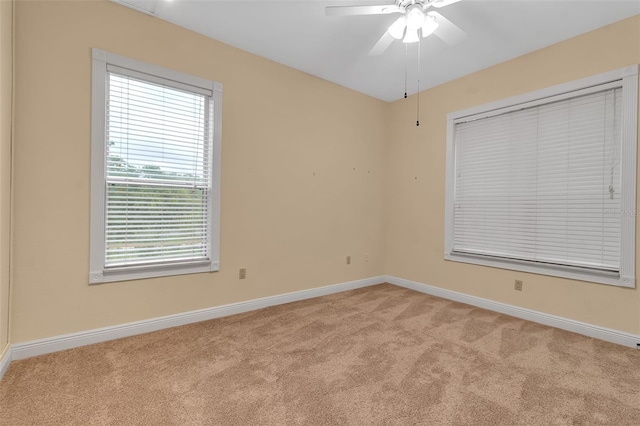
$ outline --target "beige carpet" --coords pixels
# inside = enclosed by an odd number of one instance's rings
[[[615,345],[385,284],[367,288],[38,357],[12,363],[0,385],[0,425],[31,425],[370,425],[640,425],[640,351]]]

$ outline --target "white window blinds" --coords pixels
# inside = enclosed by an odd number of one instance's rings
[[[189,262],[209,259],[211,175],[211,159],[213,103],[211,95],[202,89],[171,81],[109,66],[107,72],[106,143],[105,268],[166,263]]]
[[[481,255],[513,260],[577,267],[603,271],[619,272],[621,239],[620,215],[621,209],[621,139],[622,89],[610,84],[603,89],[591,90],[584,94],[520,109],[512,109],[496,115],[489,114],[471,121],[460,120],[455,123],[455,159],[452,251],[461,254]]]

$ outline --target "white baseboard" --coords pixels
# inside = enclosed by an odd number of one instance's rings
[[[16,360],[78,347],[159,330],[241,313],[268,307],[317,297],[373,285],[383,283],[385,278],[380,276],[316,288],[225,305],[145,320],[69,334],[14,344],[11,348],[11,359]]]
[[[585,323],[532,310],[498,302],[466,294],[432,286],[392,276],[385,276],[385,281],[392,284],[435,296],[463,303],[530,321],[577,333],[598,339],[622,345],[640,349],[640,335],[636,335]]]
[[[129,323],[36,340],[10,345],[0,360],[0,379],[8,367],[11,360],[16,360],[140,334],[236,314],[278,305],[322,296],[387,282],[392,284],[439,297],[471,305],[584,335],[634,348],[640,348],[640,336],[593,325],[461,293],[391,276],[375,277],[252,300]]]
[[[7,344],[6,349],[0,356],[0,380],[2,379],[4,375],[7,370],[12,359],[12,349],[11,345]]]

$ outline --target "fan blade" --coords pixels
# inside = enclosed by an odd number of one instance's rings
[[[327,6],[324,13],[328,16],[341,16],[364,15],[375,15],[388,14],[400,12],[404,10],[393,4],[391,5],[380,5],[358,6]]]
[[[395,39],[394,37],[390,35],[388,31],[385,32],[368,53],[369,56],[378,56],[385,52],[391,44]]]
[[[455,45],[459,43],[464,40],[467,36],[466,32],[465,32],[446,18],[439,13],[434,11],[428,13],[428,15],[433,16],[436,20],[439,25],[437,29],[434,32],[435,35],[450,45]]]
[[[432,6],[439,8],[447,6],[458,2],[462,0],[441,0],[439,1],[434,2],[436,3],[432,3]]]

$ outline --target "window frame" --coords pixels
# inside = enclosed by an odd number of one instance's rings
[[[91,123],[91,195],[89,284],[93,284],[168,276],[219,271],[220,233],[220,193],[221,159],[222,91],[222,83],[216,82],[93,48],[92,53],[92,90]],[[152,82],[156,79],[168,80],[177,88],[194,88],[211,93],[214,107],[213,116],[212,169],[210,174],[209,221],[209,255],[207,260],[170,262],[151,265],[142,265],[105,268],[106,254],[105,246],[106,220],[106,161],[107,157],[106,134],[106,107],[108,79],[107,65],[125,69]]]
[[[445,260],[499,268],[623,287],[635,288],[635,280],[636,218],[637,214],[636,206],[638,122],[638,64],[627,67],[486,104],[447,114],[445,214],[445,245],[444,256]],[[483,255],[456,253],[453,249],[456,164],[455,159],[455,126],[457,122],[483,118],[536,105],[545,104],[571,94],[616,81],[621,81],[623,104],[622,108],[621,161],[620,165],[622,187],[621,198],[621,232],[620,273],[602,272],[573,266],[542,264],[530,261],[508,259]]]

